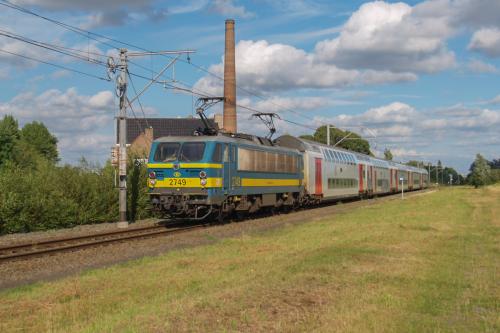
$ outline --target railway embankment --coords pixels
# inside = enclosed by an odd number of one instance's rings
[[[500,186],[476,190],[469,188],[457,188],[438,191],[425,195],[415,194],[402,201],[394,197],[339,205],[209,228],[178,237],[155,238],[144,243],[154,249],[153,243],[161,242],[172,245],[171,251],[158,256],[142,258],[118,265],[90,270],[64,278],[0,292],[0,330],[6,331],[232,331],[499,331],[498,311],[500,307],[499,271]],[[81,256],[96,256],[98,252],[120,252],[122,246],[134,247],[131,242],[119,245],[68,253],[33,261],[45,260],[47,265],[71,265]],[[11,265],[8,271],[0,266],[0,276],[15,270]]]

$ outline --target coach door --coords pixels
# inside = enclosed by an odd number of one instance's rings
[[[390,191],[394,190],[393,189],[393,170],[391,169],[389,169],[390,173]]]
[[[359,191],[361,194],[364,190],[364,181],[363,183],[364,178],[364,174],[363,165],[361,164],[359,164]]]
[[[315,194],[317,195],[321,195],[322,193],[322,165],[321,158],[315,158]]]
[[[394,170],[394,182],[395,186],[394,186],[396,191],[398,191],[399,181],[398,174],[398,170],[396,170],[398,169]]]
[[[372,166],[368,166],[368,172],[367,187],[368,193],[373,192],[373,174],[373,168]]]

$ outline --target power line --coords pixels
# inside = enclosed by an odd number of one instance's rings
[[[146,126],[149,128],[150,127],[146,118],[146,116],[141,102],[139,98],[133,81],[131,76],[129,72],[127,71],[128,76],[129,78],[134,92],[137,97],[137,100],[144,118],[145,122],[146,122]],[[132,109],[132,106],[131,107]]]
[[[12,52],[2,49],[0,49],[0,52],[2,52],[19,57],[33,61],[45,64],[62,69],[76,73],[90,77],[105,81],[110,81],[110,79],[106,78],[100,77],[96,75],[84,72],[64,66],[52,63],[42,60],[28,56]]]
[[[1,0],[0,5],[2,5],[21,12],[32,15],[55,24],[85,37],[96,41],[112,48],[118,49],[117,46],[103,41],[97,38],[105,39],[111,42],[117,43],[148,52],[152,52],[152,51],[136,45],[118,40],[64,23],[44,16],[36,13],[28,9],[12,3],[6,0]],[[297,115],[312,121],[319,121],[311,117],[305,115],[294,109],[288,108],[269,100],[265,97],[257,93],[236,85],[237,88],[253,96],[270,103],[285,111],[289,111]],[[188,64],[220,80],[224,80],[222,77],[206,69],[199,65],[192,63],[190,59],[189,60],[177,59],[180,61]],[[308,126],[295,122],[284,119],[280,119],[302,127],[310,128]],[[193,93],[193,90],[178,88],[170,84],[175,89],[182,90]],[[137,66],[146,69],[144,66],[134,63]],[[165,54],[162,56],[169,58],[173,58]],[[131,73],[132,75],[140,77],[142,76]],[[244,108],[246,108],[238,104],[237,106]],[[257,112],[262,113],[262,111],[253,110]],[[329,125],[322,121],[318,122]],[[143,76],[141,77],[150,80],[150,79]],[[211,97],[208,95],[203,95],[205,97]]]
[[[162,83],[167,85],[173,89],[178,90],[184,91],[195,95],[201,97],[214,97],[208,93],[199,89],[193,87],[181,81],[175,81],[178,83],[189,88],[181,88],[171,84]],[[310,130],[317,130],[314,127],[299,123],[288,119],[283,118],[279,120],[301,127],[306,128]],[[256,113],[261,114],[265,112],[246,106],[239,104],[234,104],[239,108]],[[130,75],[138,77],[146,80],[150,80],[149,78],[135,73],[130,73]]]
[[[113,48],[119,48],[116,46],[95,38],[89,36],[95,36],[110,41],[148,52],[152,51],[142,47],[115,39],[79,28],[47,17],[43,16],[21,6],[13,4],[6,0],[0,0],[4,3],[0,3],[0,4],[27,14],[30,14],[58,25],[79,34],[97,41]],[[179,61],[189,64],[202,71],[221,80],[224,80],[220,76],[207,70],[201,66],[194,64],[190,60],[186,61],[180,58]],[[270,103],[280,108],[294,113],[310,120],[315,120],[312,118],[304,115],[293,109],[287,108],[271,101]],[[243,91],[262,100],[266,101],[266,98],[254,92],[236,85],[237,88]],[[167,55],[162,55],[166,57],[173,58]]]
[[[18,5],[12,3],[6,0],[0,0],[0,5],[19,11],[26,14],[32,15],[34,16],[52,23],[83,36],[91,39],[108,46],[114,48],[119,49],[115,45],[105,42],[90,36],[95,36],[112,41],[114,40],[108,37],[97,34],[62,22],[47,17],[34,12],[28,9]],[[122,42],[114,41],[119,43],[126,44]]]
[[[19,35],[0,29],[0,36],[2,36],[23,42],[32,45],[42,48],[50,50],[61,54],[79,59],[84,61],[103,66],[106,66],[106,63],[97,59],[92,58],[88,57],[82,56],[71,51],[70,52],[59,50],[64,47],[62,47],[48,43],[38,41]]]

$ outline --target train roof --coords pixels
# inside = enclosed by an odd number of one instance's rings
[[[214,142],[235,143],[253,146],[257,148],[263,148],[271,150],[276,150],[292,152],[298,153],[299,152],[295,149],[283,146],[276,145],[271,141],[269,139],[251,135],[239,133],[237,134],[231,134],[221,133],[217,135],[182,136],[167,136],[158,138],[153,141],[156,142]]]
[[[419,172],[427,174],[427,170],[424,168],[417,168],[396,162],[378,158],[357,152],[352,151],[337,147],[328,146],[328,145],[309,140],[288,135],[284,135],[277,138],[274,142],[278,145],[296,149],[302,152],[309,151],[314,151],[320,153],[322,152],[321,148],[344,152],[354,156],[358,163],[360,162],[383,168],[389,168],[391,167],[406,171]]]

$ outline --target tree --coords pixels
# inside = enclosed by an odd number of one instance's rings
[[[15,146],[20,136],[19,132],[18,123],[12,115],[6,115],[0,122],[0,166],[11,160],[13,155]]]
[[[493,169],[500,169],[500,158],[498,159],[494,159],[490,162],[489,163],[489,164],[492,170]]]
[[[367,140],[362,139],[361,136],[353,132],[348,131],[344,131],[337,128],[330,128],[330,143],[333,145],[337,143],[337,146],[348,150],[354,151],[365,154],[373,155],[370,150],[370,146]],[[311,140],[325,144],[327,143],[327,130],[326,125],[320,127],[316,129],[314,135],[304,135],[300,138]]]
[[[486,185],[490,182],[490,167],[487,161],[481,154],[477,154],[475,160],[471,166],[470,182],[475,188]]]
[[[44,124],[40,122],[33,121],[32,123],[29,123],[24,126],[21,131],[21,139],[26,142],[31,146],[39,153],[43,156],[48,160],[55,163],[59,160],[58,156],[57,145],[58,139],[53,135],[52,135]]]
[[[425,164],[423,162],[414,160],[411,160],[406,163],[405,164],[409,166],[417,167],[421,167]]]
[[[386,148],[384,151],[384,157],[387,161],[388,160],[392,161],[393,159],[393,155],[391,151],[389,150],[391,149]]]
[[[314,138],[314,136],[312,135],[302,135],[298,137],[301,137],[299,138],[305,139],[311,141],[315,141]]]

